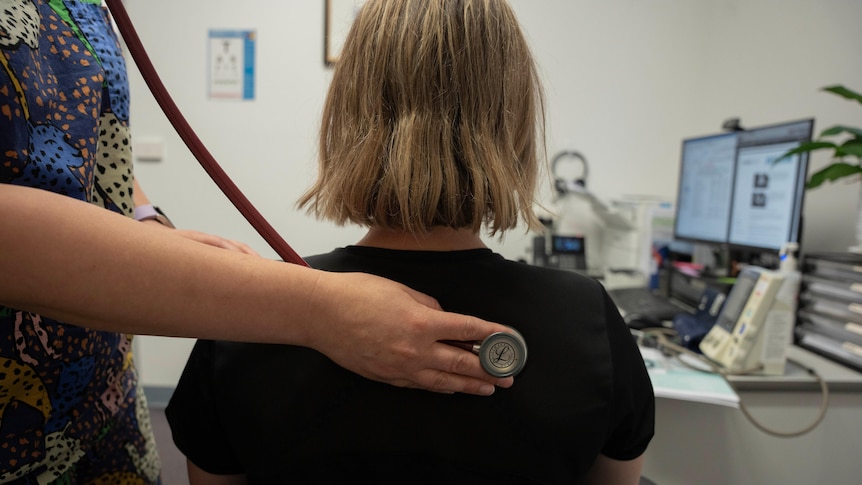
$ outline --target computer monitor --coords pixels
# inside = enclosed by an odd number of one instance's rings
[[[802,213],[808,162],[808,154],[797,154],[775,163],[784,153],[811,139],[813,127],[813,118],[797,121],[755,128],[737,133],[736,162],[727,243],[731,249],[747,249],[761,251],[778,252],[786,242],[800,242],[802,227]]]
[[[677,199],[675,208],[674,229],[674,238],[683,241],[722,245],[726,244],[730,225],[737,145],[737,132],[683,139]]]

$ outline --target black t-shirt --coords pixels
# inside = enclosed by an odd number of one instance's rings
[[[451,395],[401,388],[368,380],[343,369],[315,350],[293,346],[201,341],[197,342],[166,412],[177,447],[200,468],[216,474],[246,473],[251,483],[338,483],[357,480],[373,483],[574,483],[587,471],[599,453],[621,461],[641,456],[653,436],[655,396],[640,354],[621,317],[599,282],[573,272],[547,269],[509,261],[486,249],[449,252],[402,251],[352,246],[306,259],[311,266],[330,271],[376,273],[435,297],[444,309],[514,326],[523,336],[529,349],[526,365],[510,389],[498,389],[493,396]]]

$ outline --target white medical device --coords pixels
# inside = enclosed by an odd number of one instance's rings
[[[800,277],[796,271],[773,271],[757,267],[748,267],[741,271],[725,302],[715,324],[699,345],[701,352],[730,373],[754,373],[770,375],[780,375],[784,373],[787,349],[791,345]]]

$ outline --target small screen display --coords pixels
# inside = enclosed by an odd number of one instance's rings
[[[739,274],[723,307],[720,315],[716,324],[728,332],[732,333],[735,325],[738,320],[747,301],[760,276],[758,272],[753,270],[744,270]]]
[[[584,238],[575,236],[553,236],[553,252],[557,254],[584,254]]]

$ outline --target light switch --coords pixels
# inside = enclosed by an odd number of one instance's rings
[[[142,137],[133,142],[133,153],[136,160],[140,162],[162,162],[164,155],[164,144],[162,138],[152,137]]]

